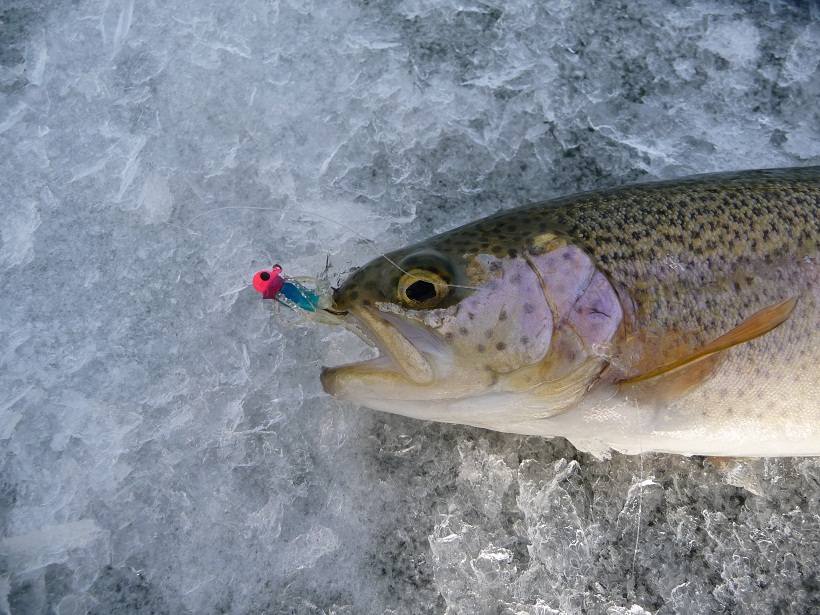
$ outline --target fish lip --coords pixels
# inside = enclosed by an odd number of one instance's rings
[[[412,383],[418,385],[429,385],[434,383],[436,379],[435,372],[425,352],[409,339],[408,334],[410,325],[404,325],[398,317],[388,317],[376,309],[366,306],[349,307],[346,315],[341,319],[347,329],[353,332],[368,344],[377,348],[381,353],[378,358],[364,362],[340,366],[323,370],[322,381],[327,391],[329,387],[326,381],[332,374],[349,367],[358,367],[372,363],[374,367],[378,364],[384,370],[384,358],[389,359],[395,372],[403,376]]]

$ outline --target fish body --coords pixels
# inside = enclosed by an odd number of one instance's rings
[[[382,351],[378,359],[323,370],[322,383],[330,395],[376,409],[423,419],[465,424],[506,432],[567,438],[580,449],[601,455],[612,449],[628,453],[655,451],[689,454],[740,456],[820,455],[820,336],[817,331],[820,286],[820,167],[716,174],[589,192],[502,212],[381,257],[358,270],[334,292],[331,314]]]

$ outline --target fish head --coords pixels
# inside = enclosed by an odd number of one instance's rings
[[[558,238],[522,249],[493,250],[465,249],[464,243],[446,235],[442,240],[390,253],[359,269],[334,292],[332,310],[350,328],[381,351],[379,358],[323,370],[322,383],[328,394],[372,408],[428,420],[463,423],[497,429],[517,415],[520,420],[559,413],[584,393],[604,367],[606,353],[620,328],[623,314],[616,291],[583,250]]]

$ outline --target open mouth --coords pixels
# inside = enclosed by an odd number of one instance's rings
[[[337,316],[337,324],[342,324],[370,345],[379,349],[382,356],[358,363],[323,369],[322,380],[325,389],[332,394],[336,393],[342,380],[378,378],[383,379],[399,379],[417,386],[432,385],[437,379],[431,360],[433,356],[445,352],[445,347],[440,337],[421,326],[415,325],[396,315],[382,312],[366,306],[358,306],[349,310],[346,314]]]
[[[384,317],[375,313],[369,307],[361,307],[350,311],[358,320],[376,339],[376,346],[390,358],[398,369],[402,373],[413,383],[422,385],[431,384],[436,379],[432,367],[422,351],[417,348],[400,329],[400,324],[388,320]]]

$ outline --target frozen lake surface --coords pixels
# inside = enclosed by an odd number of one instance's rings
[[[345,331],[319,327],[281,328],[249,283],[254,272],[278,260],[290,275],[324,275],[334,285],[378,252],[389,250],[505,208],[581,190],[710,171],[820,164],[820,6],[817,2],[639,1],[605,5],[590,0],[527,2],[249,0],[245,1],[6,0],[0,6],[0,528],[0,614],[159,613],[397,613],[807,613],[820,611],[820,463],[812,458],[733,462],[719,469],[704,459],[655,454],[599,460],[577,452],[567,443],[415,421],[337,403],[321,392],[319,369],[367,355],[365,346]]]

